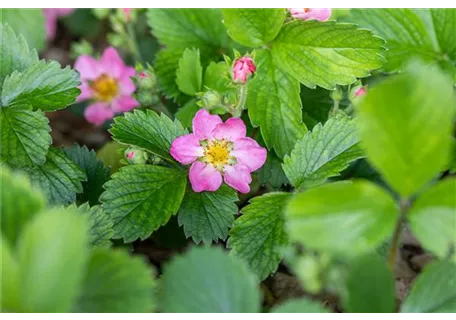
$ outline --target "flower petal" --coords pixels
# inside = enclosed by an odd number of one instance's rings
[[[77,58],[74,67],[80,74],[80,77],[82,81],[87,80],[94,80],[99,77],[102,73],[102,71],[99,66],[99,62],[94,59],[93,57],[86,55],[82,55]]]
[[[108,47],[104,52],[100,60],[100,65],[102,70],[104,74],[110,75],[118,80],[122,75],[126,67],[123,61],[119,55],[116,49],[112,47]]]
[[[133,75],[131,75],[131,72],[124,72],[124,73],[118,81],[119,89],[120,93],[124,95],[130,95],[134,93],[136,89],[136,87],[133,81],[130,77],[134,76],[134,69],[132,68],[125,68],[128,69],[132,69],[133,71]]]
[[[189,177],[192,187],[195,192],[210,191],[215,191],[221,187],[222,181],[222,176],[220,172],[215,169],[213,165],[204,163],[199,161],[195,161],[192,165],[189,172]]]
[[[112,102],[112,107],[113,111],[118,112],[127,112],[139,106],[139,102],[132,97],[128,95],[124,95],[114,99]]]
[[[114,115],[114,111],[105,103],[103,102],[99,102],[88,106],[85,110],[84,115],[87,121],[94,124],[98,126],[103,124],[106,120],[111,119],[112,119]]]
[[[228,165],[224,167],[224,179],[227,185],[242,193],[248,193],[250,190],[250,184],[252,180],[249,168],[246,166],[241,164],[237,164],[233,166]]]
[[[201,140],[208,139],[212,138],[212,132],[218,124],[221,124],[222,122],[221,118],[217,115],[211,115],[206,109],[202,109],[198,111],[193,119],[193,133]]]
[[[219,139],[225,139],[229,141],[234,141],[237,139],[242,138],[246,136],[246,127],[243,121],[239,118],[230,118],[224,123],[218,124],[215,128],[212,133],[214,138]]]
[[[80,102],[88,99],[92,97],[93,93],[91,88],[90,87],[87,82],[82,82],[81,86],[79,86],[79,88],[81,91],[81,92],[77,98],[77,102]]]
[[[237,163],[242,164],[248,167],[250,171],[255,171],[262,167],[266,160],[267,154],[267,150],[259,145],[254,139],[248,137],[236,139],[233,148],[230,154],[236,157]]]
[[[170,153],[175,160],[183,164],[189,164],[195,161],[199,157],[203,156],[204,152],[203,148],[199,145],[199,139],[193,134],[187,134],[179,137],[174,140],[171,146]]]

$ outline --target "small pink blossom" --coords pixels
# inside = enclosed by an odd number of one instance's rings
[[[363,95],[367,93],[367,91],[365,87],[363,87],[359,88],[355,93],[355,96],[358,97]]]
[[[189,178],[194,192],[215,191],[220,188],[223,179],[231,187],[242,193],[250,192],[251,172],[258,170],[265,163],[267,155],[266,149],[262,147],[253,139],[246,136],[246,126],[240,118],[230,118],[224,123],[218,115],[212,115],[205,109],[201,109],[196,114],[193,120],[193,133],[178,137],[172,142],[170,152],[173,158],[184,165],[191,164]]]
[[[331,14],[331,9],[329,8],[297,8],[293,9],[288,9],[293,18],[305,20],[315,20],[326,21],[330,18]]]
[[[141,79],[148,78],[149,77],[145,72],[141,72],[140,71],[139,76]]]
[[[101,58],[97,60],[90,56],[84,55],[78,57],[75,63],[75,69],[79,71],[82,84],[80,87],[81,92],[77,101],[91,100],[94,103],[87,107],[84,114],[87,121],[96,125],[101,125],[107,120],[113,118],[116,113],[120,113],[127,112],[140,105],[132,96],[136,89],[136,87],[131,77],[135,76],[135,69],[131,67],[126,66],[114,48],[108,47],[104,52]]]
[[[129,152],[128,152],[126,156],[129,160],[130,158],[130,160],[134,158],[135,154],[135,152],[133,151]]]
[[[72,13],[75,9],[73,8],[46,8],[42,10],[45,17],[46,23],[46,34],[47,40],[51,40],[55,37],[57,26],[57,21],[59,17],[63,17],[68,15]]]
[[[247,79],[248,76],[255,73],[256,69],[254,62],[250,57],[245,56],[239,59],[238,59],[234,62],[233,69],[233,81],[235,82],[246,83]]]
[[[122,8],[122,10],[125,16],[127,23],[129,20],[130,22],[131,14],[132,9],[128,8]]]

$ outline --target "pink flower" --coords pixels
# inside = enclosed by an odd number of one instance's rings
[[[358,89],[355,93],[355,95],[356,97],[361,96],[367,93],[367,91],[365,87],[362,87]]]
[[[57,26],[57,21],[59,17],[67,16],[75,10],[74,8],[46,8],[42,10],[45,17],[46,23],[46,34],[47,40],[51,40],[55,37]]]
[[[288,9],[291,14],[293,18],[305,20],[314,20],[312,19],[323,21],[327,21],[331,15],[331,9],[329,8],[299,8],[294,9]]]
[[[94,102],[85,109],[85,118],[91,123],[97,125],[101,125],[107,120],[112,118],[117,113],[127,112],[140,105],[132,96],[136,89],[131,77],[135,76],[135,69],[131,67],[126,66],[114,48],[108,47],[104,52],[101,58],[97,60],[90,56],[84,55],[78,57],[75,63],[75,69],[79,71],[82,84],[80,87],[81,93],[78,98],[78,102],[90,99]]]
[[[194,192],[215,191],[222,185],[222,178],[231,187],[242,193],[250,192],[251,172],[258,170],[265,162],[267,154],[266,149],[261,147],[255,140],[246,136],[246,126],[240,118],[230,118],[224,124],[219,116],[210,114],[206,109],[201,109],[196,114],[193,120],[193,133],[176,138],[173,142],[170,151],[172,157],[182,164],[192,164],[190,168],[189,177]]]
[[[129,21],[131,17],[131,13],[132,9],[128,8],[122,8],[122,10],[125,16],[125,18],[127,22]]]
[[[135,152],[133,151],[129,152],[128,152],[126,156],[128,159],[132,160],[134,157],[135,156]]]
[[[247,79],[248,76],[254,73],[255,73],[256,69],[254,62],[250,57],[245,56],[235,61],[232,69],[233,71],[233,81],[235,82],[246,83]]]

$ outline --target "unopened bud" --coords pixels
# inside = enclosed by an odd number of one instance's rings
[[[132,147],[127,148],[124,153],[126,159],[129,164],[144,164],[147,162],[148,156],[146,152],[140,149]]]
[[[233,76],[233,81],[236,83],[241,83],[243,84],[247,82],[247,78],[251,75],[253,75],[256,71],[256,66],[252,58],[248,57],[249,56],[245,56],[236,60],[235,61],[232,68]]]

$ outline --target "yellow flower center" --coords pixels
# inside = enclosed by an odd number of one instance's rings
[[[96,99],[101,101],[110,102],[117,96],[118,90],[118,85],[116,80],[111,77],[107,75],[103,74],[91,83],[90,82],[90,86],[94,93]]]
[[[230,153],[232,149],[233,143],[225,140],[213,140],[208,142],[203,140],[202,144],[204,148],[204,155],[201,160],[205,162],[213,165],[217,170],[222,171],[224,166],[228,164],[231,165],[236,163],[236,159]]]

